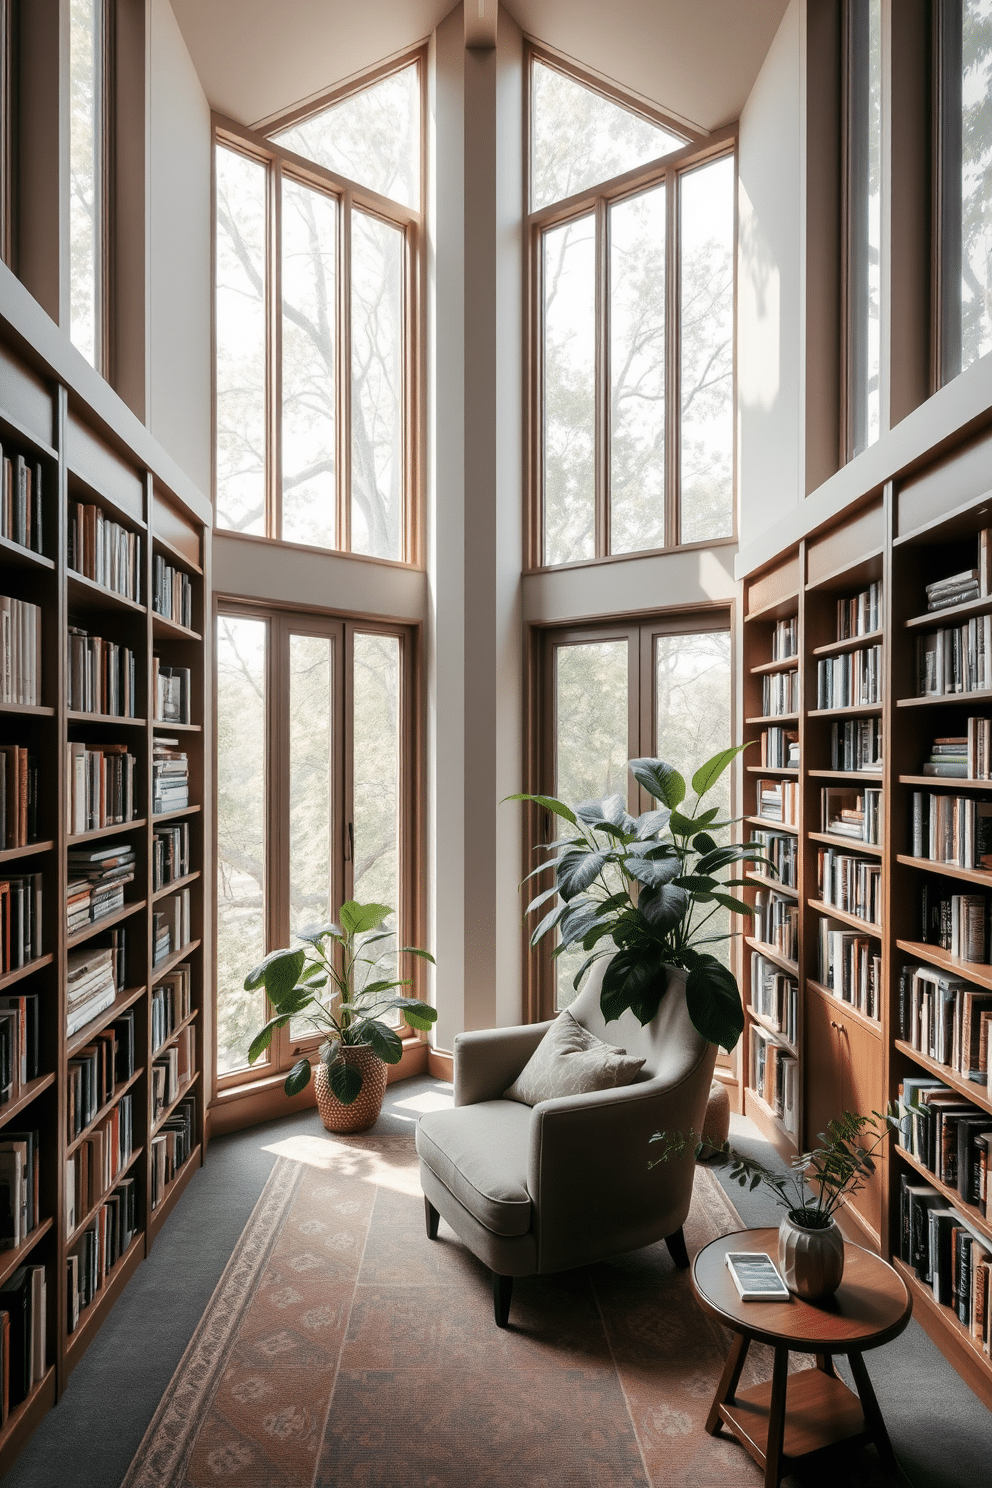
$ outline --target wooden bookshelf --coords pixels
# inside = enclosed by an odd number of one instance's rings
[[[40,1025],[39,1070],[0,1107],[0,1143],[4,1130],[38,1132],[40,1221],[15,1250],[0,1251],[0,1286],[25,1265],[43,1267],[47,1290],[45,1371],[0,1428],[0,1476],[65,1388],[68,1377],[204,1157],[204,1102],[210,1092],[203,1077],[212,1048],[212,1016],[206,974],[211,952],[211,918],[203,901],[211,875],[209,834],[205,830],[212,725],[208,698],[210,614],[210,506],[123,407],[105,401],[98,419],[77,389],[69,387],[36,356],[28,366],[0,327],[0,438],[4,454],[41,466],[44,553],[36,553],[0,535],[0,593],[41,608],[40,699],[36,705],[0,704],[0,742],[25,747],[37,772],[36,841],[0,848],[0,879],[40,874],[43,955],[0,974],[0,993],[9,996],[39,994]],[[196,1103],[188,1153],[153,1214],[151,1208],[153,1146],[168,1112],[152,1120],[151,1000],[155,984],[182,960],[191,966],[191,1024],[195,1029],[196,1071],[180,1094]],[[68,831],[66,744],[121,745],[135,758],[133,819],[73,834]],[[129,648],[134,653],[137,688],[133,718],[69,710],[66,699],[69,625]],[[68,1332],[68,1258],[126,1174],[134,1178],[137,1226],[129,1245],[106,1272],[73,1333]],[[132,598],[70,567],[69,536],[76,504],[91,506],[141,540],[138,593]],[[135,869],[122,906],[68,933],[66,915],[69,852],[126,843],[135,851]],[[70,1135],[69,1065],[125,1015],[134,1015],[134,1069],[115,1080],[113,1092],[76,1135]],[[113,1003],[72,1036],[67,1035],[67,952],[101,944],[105,932],[123,927],[127,935],[124,976]],[[66,1164],[109,1121],[125,1095],[132,1099],[132,1145],[115,1178],[67,1231]],[[156,736],[175,731],[189,762],[189,804],[153,819],[153,744]],[[155,654],[166,664],[190,668],[190,722],[181,726],[155,720],[151,670]],[[153,966],[153,915],[161,900],[184,889],[191,895],[191,940]],[[156,825],[188,819],[190,862],[183,876],[156,890],[152,871]],[[157,612],[152,579],[156,556],[186,573],[192,590],[190,624]]]

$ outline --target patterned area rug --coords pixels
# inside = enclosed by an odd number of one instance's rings
[[[741,1447],[728,1439],[707,1437],[703,1427],[730,1337],[703,1316],[692,1298],[688,1273],[676,1269],[662,1243],[583,1271],[516,1282],[509,1330],[494,1328],[489,1275],[442,1223],[438,1242],[427,1241],[412,1137],[367,1135],[347,1138],[299,1137],[280,1144],[273,1171],[125,1479],[124,1488],[339,1488],[615,1488],[760,1484],[763,1476]],[[699,1168],[686,1235],[690,1255],[716,1236],[742,1227],[735,1210],[709,1172]],[[789,1480],[795,1484],[884,1482],[867,1453]],[[754,1346],[742,1385],[770,1378],[771,1352]]]

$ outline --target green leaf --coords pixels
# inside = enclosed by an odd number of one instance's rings
[[[708,853],[713,851],[717,848],[717,844],[713,838],[707,832],[700,832],[693,838],[692,845],[696,852],[702,854]]]
[[[704,875],[694,874],[688,874],[677,877],[672,880],[675,886],[686,888],[694,893],[706,893],[718,886],[718,880]]]
[[[561,946],[566,947],[576,942],[580,942],[593,930],[603,924],[609,925],[612,921],[600,915],[598,903],[588,900],[581,900],[570,905],[559,926]]]
[[[344,1063],[343,1060],[329,1069],[329,1083],[334,1096],[344,1105],[353,1104],[361,1091],[363,1080],[361,1070],[354,1065]]]
[[[643,857],[634,857],[628,856],[624,864],[625,873],[647,887],[658,887],[674,880],[679,873],[681,865],[677,856],[670,856],[658,859]]]
[[[721,751],[697,769],[692,778],[692,787],[698,796],[705,794],[716,782],[732,761],[746,745],[736,745]]]
[[[397,1033],[386,1024],[376,1021],[370,1021],[363,1026],[363,1039],[385,1064],[398,1064],[402,1057],[402,1043]]]
[[[682,922],[689,908],[689,895],[684,889],[675,887],[671,884],[664,884],[659,888],[649,890],[641,894],[638,903],[638,908],[652,926],[663,931],[669,931]]]
[[[305,963],[306,953],[301,949],[296,951],[284,950],[267,958],[263,977],[266,993],[271,1003],[277,1007],[294,992]]]
[[[557,886],[559,894],[567,901],[584,892],[595,880],[612,855],[609,851],[571,852],[559,866],[557,872]]]
[[[578,825],[575,814],[566,804],[552,797],[526,793],[520,793],[506,796],[500,804],[510,801],[530,801],[566,820],[574,826]]]
[[[299,964],[301,968],[305,959],[305,952],[285,948],[281,948],[269,953],[257,966],[253,968],[245,978],[244,985],[245,990],[255,990],[262,985],[266,985],[270,967],[281,962],[287,958],[299,958]],[[298,973],[293,978],[293,984],[297,979]]]
[[[270,1046],[273,1034],[276,1029],[285,1025],[289,1021],[289,1017],[277,1017],[269,1020],[250,1043],[248,1055],[249,1065],[253,1065],[262,1053]]]
[[[713,959],[705,960],[689,972],[686,981],[686,1001],[692,1023],[704,1039],[729,1051],[736,1045],[744,1028],[744,1013],[737,985],[731,973]]]
[[[685,796],[686,788],[684,779],[678,771],[658,758],[645,757],[629,761],[628,766],[636,781],[655,799],[660,801],[666,806],[672,808],[678,806]]]
[[[336,1037],[324,1041],[320,1046],[318,1053],[320,1062],[329,1067],[339,1058],[341,1043],[340,1039]]]
[[[712,897],[726,909],[733,913],[750,917],[753,916],[753,910],[750,905],[730,895],[714,892]]]
[[[569,907],[567,903],[562,903],[550,911],[531,934],[530,943],[532,949],[546,933],[555,927],[568,911]]]
[[[339,941],[343,939],[341,928],[335,922],[327,922],[304,927],[294,933],[296,938],[316,945],[321,943],[326,936],[330,936]]]
[[[636,837],[640,840],[646,840],[667,829],[671,814],[668,807],[650,810],[638,816],[635,823]]]
[[[284,1090],[287,1096],[295,1096],[305,1089],[311,1078],[311,1065],[309,1059],[303,1058],[292,1067],[284,1083]]]
[[[342,925],[347,934],[353,936],[377,929],[392,912],[389,906],[375,903],[361,904],[354,900],[350,900],[341,906],[340,915]]]
[[[427,951],[420,948],[409,946],[399,948],[398,954],[410,954],[416,956],[436,965],[436,961],[432,954]]]
[[[595,829],[605,831],[615,835],[629,835],[635,830],[635,823],[626,810],[624,799],[618,792],[601,799],[582,802],[576,808],[576,815],[582,823]]]
[[[436,1009],[416,999],[404,999],[400,1010],[403,1011],[406,1021],[411,1028],[426,1031],[430,1029],[437,1020],[438,1014]]]
[[[670,829],[674,837],[690,837],[695,834],[698,824],[694,818],[688,817],[677,811],[673,811],[670,822]]]
[[[716,847],[698,860],[695,866],[696,873],[711,874],[732,863],[744,861],[740,844],[730,844]]]
[[[604,974],[600,1002],[602,1014],[607,1022],[615,1021],[625,1011],[632,1010],[643,1026],[654,1018],[667,985],[663,948],[657,947],[652,954],[640,948],[620,951],[610,962]]]

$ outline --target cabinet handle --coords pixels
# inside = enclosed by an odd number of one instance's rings
[[[839,1022],[830,1019],[830,1026],[835,1029],[842,1031],[844,1030],[844,1025]]]

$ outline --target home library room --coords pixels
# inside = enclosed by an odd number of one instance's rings
[[[745,1110],[786,1158],[813,1145],[828,1121],[846,1109],[868,1114],[902,1101],[902,1123],[872,1181],[845,1208],[848,1236],[889,1256],[912,1291],[916,1316],[986,1404],[992,1404],[992,1222],[987,1175],[992,1144],[992,762],[988,756],[992,715],[992,547],[992,438],[986,436],[927,468],[893,480],[744,580],[744,739],[744,831],[763,844],[770,863],[751,874],[755,918],[744,944],[742,985],[747,1010],[742,1071]],[[766,678],[793,672],[794,689],[768,694]]]
[[[51,1405],[202,1159],[209,1021],[205,1004],[205,748],[207,737],[205,648],[210,509],[136,421],[110,394],[97,412],[57,369],[0,326],[0,730],[0,1375],[0,1474]]]

